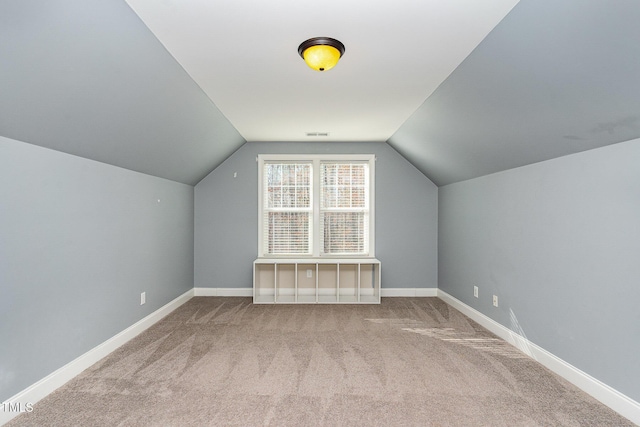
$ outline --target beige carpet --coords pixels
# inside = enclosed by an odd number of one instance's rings
[[[253,305],[248,298],[197,297],[35,405],[34,411],[15,418],[8,426],[316,426],[630,426],[634,425],[515,349],[436,298],[384,298],[381,305]]]

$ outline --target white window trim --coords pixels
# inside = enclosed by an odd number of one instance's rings
[[[366,259],[375,258],[375,155],[371,154],[312,155],[276,154],[260,154],[257,159],[258,163],[258,258],[301,258],[305,259],[322,258],[357,258]],[[337,255],[320,254],[320,237],[316,238],[315,234],[320,232],[320,199],[319,195],[320,187],[320,161],[336,161],[367,162],[369,166],[369,249],[367,255],[357,256],[353,254]],[[311,195],[313,206],[313,215],[312,230],[314,230],[312,240],[312,254],[307,256],[298,254],[284,255],[264,253],[263,213],[264,195],[264,163],[276,161],[292,162],[296,161],[305,162],[312,162],[313,194]]]

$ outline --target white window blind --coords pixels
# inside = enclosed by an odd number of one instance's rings
[[[259,256],[294,256],[298,257],[335,256],[352,256],[373,257],[373,177],[374,155],[313,156],[261,155],[259,159],[260,177],[260,245]]]
[[[320,183],[321,187],[320,214],[320,222],[323,228],[321,236],[321,249],[324,254],[366,254],[368,249],[369,222],[368,183],[368,163],[321,162],[321,170]]]
[[[264,252],[270,254],[311,254],[311,240],[310,235],[312,228],[311,175],[312,165],[308,163],[267,163],[264,167],[264,176],[263,180],[265,192],[263,213],[265,226],[263,230],[266,234],[263,240],[265,245]]]

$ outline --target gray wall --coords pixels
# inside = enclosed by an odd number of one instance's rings
[[[640,280],[640,139],[618,144],[446,186],[439,188],[439,285],[441,289],[511,329],[522,331],[528,339],[578,368],[635,400],[640,401]],[[499,296],[500,307],[495,309],[491,303],[493,293]],[[473,298],[473,284],[480,287],[480,299]]]
[[[195,187],[195,287],[239,288],[252,286],[252,262],[257,258],[258,234],[258,169],[256,158],[258,154],[331,154],[352,153],[376,155],[376,256],[382,263],[382,288],[437,287],[437,187],[386,143],[312,143],[292,143],[257,142],[247,143]]]
[[[193,187],[0,137],[0,402],[5,400],[118,333],[193,287]],[[147,304],[139,306],[141,291],[147,292]]]

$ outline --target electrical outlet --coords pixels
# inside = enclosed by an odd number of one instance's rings
[[[473,289],[474,293],[474,297],[477,298],[478,298],[478,286],[474,286],[473,288],[475,289]]]
[[[308,278],[312,278],[313,276],[313,270],[311,269],[307,269],[306,272],[306,277]]]
[[[498,307],[498,296],[494,295],[493,296],[493,305],[494,307]]]
[[[146,302],[146,292],[142,292],[140,295],[140,305],[144,305]]]

